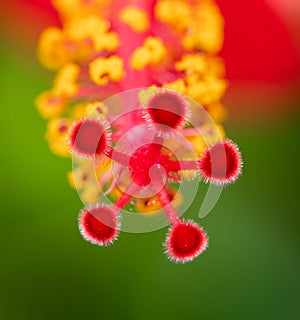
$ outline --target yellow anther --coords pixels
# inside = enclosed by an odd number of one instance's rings
[[[194,136],[187,136],[186,138],[192,146],[196,156],[199,156],[204,151],[206,147],[206,142],[205,144],[203,137],[202,139],[201,135],[196,135]]]
[[[137,70],[141,70],[145,68],[146,66],[151,65],[156,65],[162,62],[166,55],[166,49],[161,39],[160,39],[156,37],[147,37],[142,47],[137,48],[133,53],[131,59],[131,65],[133,69]]]
[[[177,80],[176,80],[170,83],[165,83],[163,86],[163,87],[172,89],[183,94],[184,94],[186,90],[186,86],[184,81],[183,79],[179,79]]]
[[[131,29],[137,32],[145,32],[149,27],[149,19],[148,14],[144,11],[138,8],[134,7],[126,7],[121,11],[120,16],[121,21],[131,27]]]
[[[162,208],[161,204],[156,196],[155,196],[148,198],[144,198],[137,200],[135,207],[138,213],[148,214],[155,213]]]
[[[76,94],[78,90],[78,86],[77,81],[80,71],[80,70],[79,66],[73,63],[68,63],[59,70],[55,78],[53,90],[52,90],[55,95],[68,97],[72,97]]]
[[[99,85],[103,86],[107,84],[110,80],[114,82],[118,82],[124,77],[125,73],[122,59],[114,55],[108,58],[104,58],[100,57],[92,61],[89,65],[89,73],[92,81]]]
[[[151,53],[146,48],[142,47],[141,47],[139,48],[138,48],[133,52],[130,63],[131,63],[131,67],[136,70],[142,70],[148,65],[151,63]]]
[[[72,16],[79,12],[81,8],[80,9],[80,4],[81,0],[52,0],[52,2],[54,6],[62,15],[66,17],[68,16]]]
[[[214,77],[208,77],[206,80],[207,92],[205,101],[203,101],[203,104],[208,104],[219,101],[224,95],[227,88],[228,84],[227,80],[221,79]]]
[[[188,74],[185,79],[186,79],[186,81],[189,87],[190,86],[199,84],[202,85],[204,84],[199,81],[204,80],[201,78],[203,78],[201,74],[197,74],[192,71],[190,72],[189,70]]]
[[[225,78],[226,74],[225,73],[225,67],[224,62],[220,57],[209,55],[208,54],[206,58],[207,62],[207,73],[210,75],[220,78]]]
[[[77,158],[74,163],[75,167],[72,172],[71,170],[67,175],[70,185],[75,188],[79,190],[81,190],[88,187],[89,184],[93,184],[97,183],[93,165],[87,160],[85,159],[79,159]]]
[[[162,208],[161,204],[157,197],[158,196],[151,196],[153,197],[139,199],[136,203],[135,208],[139,213],[146,214],[154,214]],[[176,189],[171,187],[168,191],[169,196],[173,206],[176,207],[182,204],[182,196],[180,192]]]
[[[227,80],[221,79],[211,76],[206,77],[202,79],[198,78],[197,75],[187,76],[186,78],[188,86],[187,87],[187,95],[198,101],[201,105],[207,105],[220,100],[223,96],[227,87]]]
[[[85,117],[92,117],[97,118],[103,120],[105,120],[108,113],[108,109],[106,105],[105,104],[98,101],[94,101],[86,104],[84,114]]]
[[[74,41],[81,41],[88,38],[93,39],[97,37],[97,35],[102,34],[108,31],[109,27],[108,22],[100,18],[101,17],[90,15],[92,16],[83,17],[70,20],[66,25],[65,30],[67,37]]]
[[[105,120],[108,112],[108,108],[107,107],[104,103],[97,101],[91,101],[93,102],[81,103],[77,104],[73,106],[71,114],[72,119],[77,119],[89,117],[93,117],[98,119]]]
[[[101,50],[106,50],[111,52],[116,50],[119,46],[119,38],[116,32],[107,32],[109,33],[98,34],[94,34],[96,35],[92,38],[95,50],[98,52],[103,51]]]
[[[170,25],[177,30],[182,30],[187,28],[190,23],[192,16],[192,9],[190,5],[184,1],[172,0],[162,0],[157,2],[155,9],[155,14],[157,19]]]
[[[112,162],[110,158],[106,157],[102,157],[101,160],[101,161],[95,163],[95,173],[97,178],[98,176],[98,183],[102,184],[101,183],[101,181],[100,181],[105,174],[106,173],[110,170],[111,170]]]
[[[207,105],[206,108],[208,112],[214,121],[217,123],[223,122],[227,117],[227,110],[221,102],[214,102],[214,103]]]
[[[76,186],[74,176],[73,171],[69,171],[67,174],[67,178],[69,183],[72,188],[76,189]]]
[[[89,46],[97,52],[104,50],[113,51],[117,49],[119,45],[119,39],[117,33],[113,32],[109,32],[109,22],[97,16],[93,15],[88,16],[75,18],[66,23],[65,32],[66,37],[71,41],[76,43],[80,47],[84,47]],[[88,39],[92,43],[89,45]]]
[[[121,197],[123,192],[117,185],[110,193],[109,196],[110,199],[115,200]]]
[[[157,64],[161,62],[166,55],[167,52],[162,40],[160,38],[156,37],[150,37],[147,37],[144,43],[145,48],[151,53],[151,64]]]
[[[47,128],[46,137],[46,138],[48,142],[49,146],[53,153],[54,153],[60,156],[65,157],[70,156],[70,154],[67,143],[67,134],[72,122],[70,119],[64,119],[66,118],[56,119],[49,120]]]
[[[81,194],[81,198],[84,203],[89,204],[94,204],[98,202],[99,200],[100,193],[101,191],[97,183],[89,183],[83,190]]]
[[[204,151],[207,147],[218,142],[223,140],[225,136],[224,130],[222,126],[220,125],[205,125],[197,129],[200,131],[200,134],[196,134],[191,136],[186,136],[185,138],[190,142],[197,157],[199,157]]]
[[[187,54],[183,56],[181,60],[175,63],[175,66],[176,70],[180,71],[184,71],[188,74],[195,73],[193,72],[201,73],[205,72],[205,71],[207,67],[207,60],[204,54]]]
[[[41,35],[39,39],[38,47],[37,52],[38,50],[38,56],[41,63],[48,68],[52,69],[56,69],[60,67],[71,59],[72,53],[68,51],[64,43],[65,39],[61,29],[55,27],[51,27],[46,29]]]
[[[76,120],[87,117],[86,116],[85,113],[86,103],[82,102],[84,103],[78,103],[74,104],[71,110],[70,115],[71,118]]]
[[[225,136],[225,133],[223,128],[221,125],[217,125],[213,124],[213,125],[208,124],[210,125],[205,125],[200,128],[199,127],[200,132],[200,136],[203,140],[205,148],[223,140],[224,140]],[[203,149],[202,153],[204,151]]]
[[[223,42],[223,34],[224,22],[221,14],[217,6],[213,2],[209,1],[204,1],[197,5],[195,12],[195,17],[193,21],[190,25],[187,33],[185,37],[183,38],[182,43],[185,49],[190,50],[196,49],[200,48],[210,53],[215,53],[219,52],[222,46]]]
[[[103,4],[105,5],[106,3],[110,1],[111,0],[91,0],[87,1],[83,0],[52,0],[53,5],[54,5],[63,17],[65,21],[73,18],[76,17],[88,16],[86,15],[92,14],[97,10],[102,9],[101,6]]]
[[[198,170],[184,170],[180,172],[180,177],[184,180],[190,181],[195,179],[199,174],[197,171]]]
[[[59,116],[63,114],[66,108],[67,102],[68,104],[68,99],[58,95],[54,95],[52,91],[45,91],[37,97],[36,101],[35,101],[37,109],[44,118],[49,118]]]

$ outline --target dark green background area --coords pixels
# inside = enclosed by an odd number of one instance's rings
[[[300,122],[299,117],[273,125],[242,129],[227,125],[227,133],[240,145],[245,163],[244,174],[237,183],[225,189],[212,213],[200,222],[210,235],[210,247],[203,255],[190,264],[178,265],[169,262],[163,253],[161,244],[165,237],[166,229],[146,234],[122,234],[117,242],[109,248],[100,248],[83,241],[77,229],[77,214],[82,205],[76,191],[70,188],[66,179],[66,172],[71,169],[71,162],[57,157],[50,152],[44,138],[46,123],[38,114],[33,105],[34,96],[50,86],[50,77],[28,59],[6,49],[2,50],[0,58],[1,118],[0,132],[1,142],[1,221],[0,244],[1,253],[0,272],[0,318],[5,320],[66,319],[200,319],[300,319],[300,290],[299,178],[299,154]],[[199,204],[196,200],[189,210],[197,210]]]

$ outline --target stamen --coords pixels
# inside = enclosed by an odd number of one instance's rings
[[[170,260],[179,263],[185,263],[193,260],[201,254],[207,248],[208,244],[208,238],[205,231],[195,223],[190,220],[186,222],[180,222],[172,226],[169,230],[165,244],[164,242],[165,252]]]
[[[159,192],[158,191],[157,196],[169,220],[172,225],[177,225],[175,224],[180,223],[180,219],[179,219],[177,211],[174,208],[170,202],[172,202],[171,201],[167,192],[165,188],[164,188]]]
[[[237,145],[227,138],[224,142],[215,144],[207,149],[204,153],[202,158],[199,162],[200,169],[202,174],[206,181],[218,185],[226,185],[234,182],[238,177],[241,173],[242,163],[241,155]]]
[[[99,156],[103,154],[108,146],[110,135],[108,128],[105,124],[99,121],[92,119],[94,120],[88,119],[76,121],[70,130],[69,137],[69,144],[72,152],[76,153],[79,156],[90,158],[95,156]]]

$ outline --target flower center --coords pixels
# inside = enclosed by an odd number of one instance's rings
[[[134,152],[130,158],[129,163],[129,169],[132,179],[137,185],[142,186],[146,186],[150,184],[151,180],[150,173],[149,175],[150,170],[154,165],[161,164],[161,157],[162,159],[161,150],[162,146],[155,143],[151,143],[140,147]]]

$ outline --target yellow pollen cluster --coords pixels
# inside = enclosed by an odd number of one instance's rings
[[[48,90],[39,95],[35,101],[37,109],[44,118],[50,118],[62,115],[65,111],[68,101],[68,99],[58,95],[54,95],[54,93],[50,90]]]
[[[223,42],[223,29],[224,21],[218,9],[213,0],[203,0],[199,1],[185,0],[158,0],[155,10],[156,17],[161,21],[171,26],[174,30],[182,35],[182,45],[187,50],[201,49],[211,53],[216,53],[221,49]]]
[[[144,11],[138,8],[134,7],[126,7],[121,11],[120,16],[121,21],[126,24],[130,26],[134,31],[139,33],[141,32],[145,32],[149,27],[149,21],[148,14]]]
[[[89,73],[92,80],[95,83],[102,86],[106,85],[110,81],[117,82],[123,78],[125,74],[123,63],[123,60],[117,56],[111,56],[108,58],[104,58],[100,57],[92,61],[89,65]]]
[[[185,91],[183,92],[196,100],[203,105],[208,105],[219,101],[224,94],[227,87],[227,81],[223,78],[224,74],[224,69],[223,64],[219,58],[203,53],[197,53],[195,54],[188,54],[183,56],[181,60],[175,63],[175,69],[184,73],[185,87]]]
[[[191,144],[193,147],[196,156],[200,156],[208,146],[218,142],[220,137],[225,139],[225,133],[223,128],[221,125],[217,125],[217,126],[213,128],[210,126],[204,126],[201,128],[201,132],[200,136],[199,134],[195,132],[190,135],[187,135],[186,138]]]
[[[108,113],[108,109],[106,105],[105,104],[98,101],[94,101],[86,104],[84,113],[83,117],[86,117],[90,115],[91,117],[94,116],[98,119],[105,120]]]
[[[66,25],[65,30],[66,36],[71,40],[76,42],[80,42],[84,41],[89,40],[91,41],[96,52],[104,50],[113,51],[117,49],[119,45],[119,40],[117,34],[114,32],[109,32],[109,25],[107,21],[102,19],[97,16],[88,16],[86,17],[82,17],[70,20]]]
[[[186,85],[183,79],[179,79],[172,82],[166,83],[163,86],[163,87],[171,89],[183,94],[186,92]]]
[[[157,37],[154,37],[150,36],[152,37],[147,37],[142,47],[137,48],[133,53],[131,59],[131,67],[136,70],[143,70],[146,66],[150,65],[154,65],[154,66],[162,62],[165,57],[166,57],[167,51],[161,39]]]
[[[80,62],[84,61],[93,55],[98,54],[104,51],[114,52],[119,46],[119,38],[116,32],[109,31],[110,25],[105,19],[102,19],[98,16],[92,15],[88,16],[78,17],[70,19],[64,24],[64,28],[60,29],[55,27],[51,27],[47,29],[41,34],[38,47],[38,56],[41,62],[47,67],[51,69],[58,69],[66,63],[71,61],[74,62]]]
[[[53,90],[52,90],[55,95],[59,95],[72,98],[77,93],[78,89],[77,81],[80,71],[80,70],[79,66],[73,63],[69,63],[65,65],[58,71],[58,72],[55,78],[54,83]]]
[[[66,21],[70,19],[78,17],[87,16],[94,13],[96,9],[97,10],[106,10],[108,4],[109,4],[110,0],[52,0],[52,2],[54,6],[61,15],[64,20]]]
[[[99,119],[104,121],[105,120],[108,113],[108,109],[106,105],[102,102],[98,101],[92,101],[90,102],[85,102],[79,103],[74,105],[72,109],[71,116],[72,118],[77,120],[79,119],[86,118],[86,117]]]
[[[76,168],[72,171],[68,172],[67,177],[71,186],[77,189],[81,194],[82,200],[88,203],[93,204],[97,202],[99,197],[100,191],[99,185],[98,185],[94,170],[86,160],[81,159]]]
[[[190,26],[185,37],[183,39],[183,46],[188,50],[192,50],[200,47],[211,53],[217,53],[221,50],[223,43],[223,34],[222,32],[224,23],[221,15],[218,9],[213,2],[208,0],[201,2],[195,11],[195,17]]]
[[[206,105],[218,101],[223,96],[226,90],[227,86],[227,80],[221,79],[211,76],[207,76],[203,79],[198,75],[192,75],[186,77],[187,83],[187,89],[186,91],[188,95],[196,100],[201,102],[202,105]]]
[[[136,205],[136,209],[139,213],[148,214],[152,214],[157,211],[162,209],[161,203],[160,202],[157,197],[158,196],[152,196],[152,197],[141,199],[140,198]],[[178,190],[174,188],[170,188],[168,191],[170,196],[173,198],[172,202],[174,206],[178,206],[182,204],[182,196],[180,192],[178,192]]]
[[[37,50],[39,59],[44,66],[51,69],[56,69],[60,67],[64,64],[71,60],[72,54],[72,50],[67,50],[66,45],[65,38],[61,30],[61,29],[54,27],[50,27],[44,31],[40,37],[38,46]]]
[[[157,2],[155,9],[155,13],[158,19],[170,25],[175,29],[179,31],[185,30],[189,25],[191,21],[192,17],[192,9],[190,5],[186,1],[172,0],[162,0]]]
[[[53,153],[54,153],[63,157],[65,157],[70,156],[70,155],[67,144],[67,137],[68,131],[72,123],[72,119],[60,118],[55,118],[49,121],[46,136],[46,138]]]
[[[65,28],[65,32],[68,37],[72,40],[75,41],[79,41],[83,40],[87,38],[91,38],[92,39],[97,37],[97,34],[100,34],[108,31],[109,27],[107,21],[103,20],[96,16],[89,16],[85,17],[82,17],[70,20],[66,25]]]

